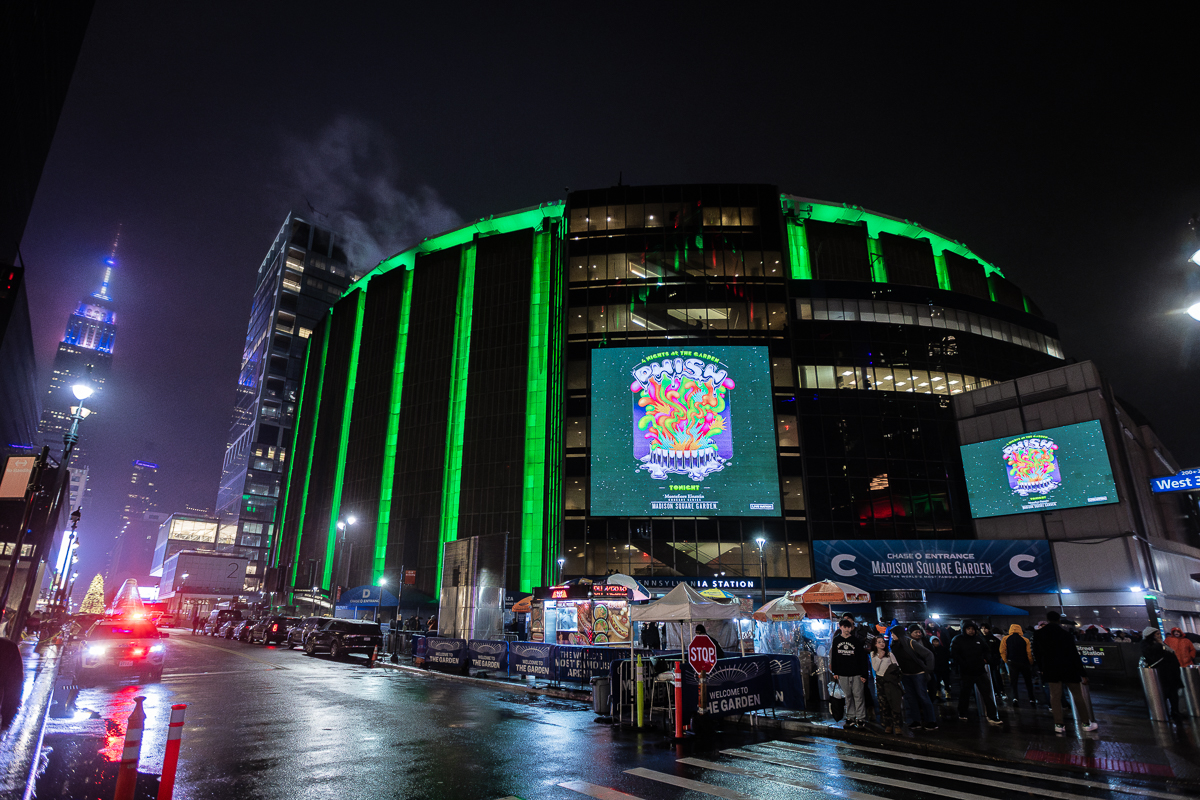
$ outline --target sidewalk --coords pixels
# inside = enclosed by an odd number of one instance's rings
[[[758,711],[727,719],[762,729],[775,729],[788,734],[830,738],[902,752],[911,749],[959,763],[984,759],[1004,763],[1027,762],[1053,765],[1065,771],[1103,773],[1130,778],[1156,778],[1200,788],[1200,727],[1193,721],[1180,725],[1150,722],[1139,690],[1094,687],[1092,703],[1101,728],[1092,734],[1080,731],[1067,711],[1067,733],[1056,736],[1049,706],[1002,706],[1003,727],[992,727],[979,718],[972,706],[971,721],[958,721],[955,703],[939,703],[939,730],[932,732],[906,733],[900,737],[870,730],[847,731],[826,716],[788,712]],[[589,689],[567,689],[501,677],[468,677],[379,660],[376,666],[502,689],[590,702]]]
[[[24,680],[21,705],[11,725],[0,737],[0,800],[12,800],[26,796],[27,787],[31,787],[41,752],[44,728],[58,669],[60,649],[52,644],[42,652],[37,652],[32,644],[21,644],[20,648],[24,665]]]

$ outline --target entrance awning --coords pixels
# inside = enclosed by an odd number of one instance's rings
[[[1023,616],[1027,616],[1029,612],[1019,608],[998,602],[993,596],[967,595],[927,592],[926,597],[928,612],[953,617]]]
[[[364,585],[343,591],[335,608],[340,609],[377,608],[397,607],[399,603],[398,597],[379,586]]]

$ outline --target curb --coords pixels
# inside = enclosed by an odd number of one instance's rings
[[[32,649],[22,654],[27,671],[24,683],[22,704],[11,724],[0,739],[0,800],[18,800],[32,796],[41,753],[45,727],[61,656],[61,648],[52,645],[40,654],[30,676],[29,671]]]
[[[512,683],[493,679],[458,675],[406,665],[389,663],[379,660],[375,666],[435,678],[528,694],[549,696],[562,699],[591,702],[591,692],[574,691],[533,684]]]

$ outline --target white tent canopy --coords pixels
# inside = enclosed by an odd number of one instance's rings
[[[631,607],[631,620],[641,622],[683,622],[734,619],[745,616],[737,603],[720,602],[702,595],[696,589],[685,583],[680,583],[661,599],[644,605],[636,605]]]

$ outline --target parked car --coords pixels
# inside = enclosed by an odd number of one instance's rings
[[[268,616],[259,621],[250,629],[249,638],[250,643],[260,642],[265,645],[273,643],[280,644],[286,641],[290,630],[296,625],[302,621],[300,617],[274,616]]]
[[[79,648],[76,681],[81,686],[90,686],[105,678],[136,676],[143,680],[161,680],[165,657],[165,646],[162,641],[170,635],[160,631],[148,620],[110,619],[94,623],[83,638]]]
[[[328,651],[333,658],[339,659],[351,653],[363,653],[369,655],[377,648],[382,648],[382,633],[379,623],[365,620],[331,619],[326,622],[310,633],[304,640],[304,649],[306,654],[313,655],[320,651]]]
[[[252,627],[256,624],[257,620],[243,620],[232,627],[230,638],[243,642],[250,642],[249,634]]]
[[[287,648],[301,647],[304,645],[305,637],[318,626],[328,621],[333,618],[322,616],[310,616],[304,618],[288,631],[286,642]]]
[[[242,620],[231,619],[223,624],[218,630],[216,635],[220,638],[227,639],[234,639],[233,632],[236,627],[241,624]]]
[[[214,609],[210,614],[204,625],[203,630],[204,634],[212,636],[218,635],[221,628],[228,622],[232,620],[242,620],[241,609]]]

